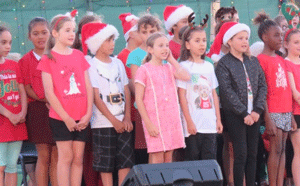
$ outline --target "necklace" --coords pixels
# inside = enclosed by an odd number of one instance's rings
[[[163,78],[161,74],[160,73],[161,77],[162,81],[163,79],[163,90],[165,98],[164,97],[165,101],[168,101],[168,98],[166,92],[166,77],[165,73],[164,66],[162,66],[163,76]]]

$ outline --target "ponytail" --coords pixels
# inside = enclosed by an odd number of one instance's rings
[[[147,54],[145,58],[144,57],[142,64],[148,63],[152,58],[152,54],[148,53]]]

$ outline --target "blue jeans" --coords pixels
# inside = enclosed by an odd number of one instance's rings
[[[22,145],[22,141],[15,141],[13,142],[6,142],[0,143],[0,166],[6,166],[5,171],[7,173],[16,173],[17,171],[17,162],[21,149]]]

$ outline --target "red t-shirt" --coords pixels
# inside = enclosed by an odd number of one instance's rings
[[[289,84],[286,67],[285,61],[282,57],[278,56],[274,57],[268,56],[264,54],[261,54],[257,56],[257,57],[265,74],[267,86],[268,86],[267,102],[269,111],[271,113],[281,113],[292,112],[292,92]]]
[[[22,109],[21,100],[18,88],[18,84],[23,84],[23,79],[22,79],[18,64],[14,61],[10,60],[5,60],[4,64],[0,64],[0,104],[12,113],[16,114],[20,113]],[[0,114],[0,142],[19,141],[28,139],[27,132],[25,123],[19,124],[15,126],[10,122],[8,118]]]
[[[40,61],[37,60],[32,50],[22,57],[23,58],[19,60],[19,64],[22,76],[24,80],[24,85],[26,85],[30,84],[32,88],[35,93],[40,99],[44,99],[45,97],[42,80],[41,71],[36,69]],[[29,100],[32,101],[32,100],[33,99]]]
[[[131,51],[125,48],[118,54],[117,58],[121,60],[125,67],[126,72],[128,79],[131,79],[131,70],[130,68],[126,66],[127,60],[128,57]],[[136,114],[133,114],[137,111],[134,106],[135,99],[133,94],[131,97],[131,120],[134,121],[135,121],[134,116]]]
[[[300,66],[299,64],[295,64],[292,62],[288,60],[286,60],[287,71],[292,73],[294,78],[295,84],[297,91],[299,91],[300,93]],[[293,114],[296,115],[300,115],[300,106],[293,98]]]
[[[177,60],[180,56],[181,45],[177,43],[172,40],[170,40],[169,45],[169,47],[172,53],[174,58]]]
[[[38,65],[37,69],[50,74],[52,77],[54,92],[66,112],[75,120],[79,120],[86,114],[87,110],[87,97],[85,79],[84,73],[90,66],[86,60],[82,52],[78,51],[80,50],[73,49],[72,54],[68,55],[62,55],[52,51],[51,52],[55,60],[50,60],[47,55],[44,55]],[[59,120],[62,120],[58,114],[51,107],[49,113],[49,117]]]
[[[126,72],[128,79],[131,79],[131,70],[130,68],[126,66],[127,59],[129,54],[130,54],[131,51],[125,48],[118,54],[117,58],[121,60],[125,67]]]

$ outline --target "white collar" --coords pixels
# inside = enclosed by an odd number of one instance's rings
[[[41,58],[42,57],[38,55],[38,54],[33,51],[33,53],[35,57],[39,62]]]

